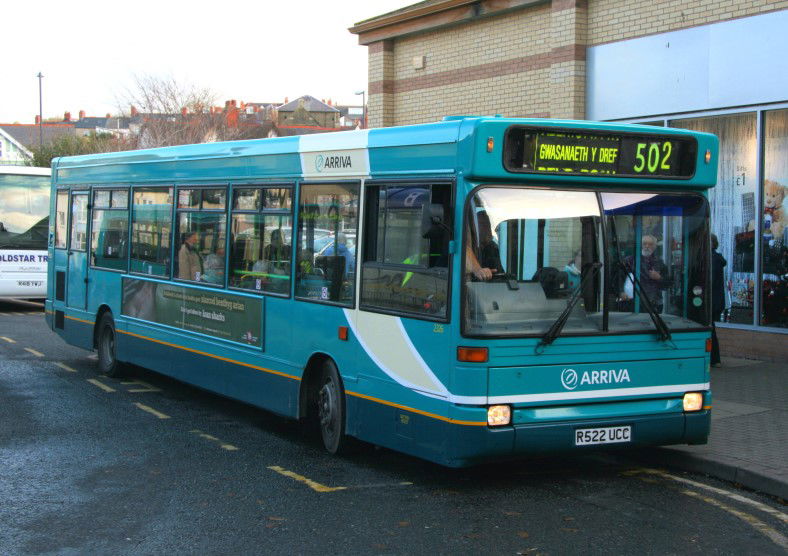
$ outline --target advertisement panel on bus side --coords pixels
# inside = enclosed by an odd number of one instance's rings
[[[230,341],[262,348],[262,300],[258,299],[211,290],[205,290],[133,278],[123,278],[123,292],[122,315],[203,334]]]

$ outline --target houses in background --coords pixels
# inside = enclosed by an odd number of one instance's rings
[[[214,107],[198,112],[190,112],[184,108],[177,114],[144,113],[132,106],[128,115],[114,116],[107,114],[103,117],[88,116],[81,110],[75,119],[70,112],[65,112],[62,120],[46,120],[40,124],[38,115],[32,124],[0,124],[0,165],[27,164],[32,158],[31,150],[41,142],[50,143],[64,135],[87,136],[94,134],[110,134],[118,138],[129,149],[153,147],[174,144],[209,142],[239,139],[266,138],[358,129],[365,127],[363,106],[341,106],[306,95],[292,101],[286,98],[284,103],[226,101],[224,107]]]

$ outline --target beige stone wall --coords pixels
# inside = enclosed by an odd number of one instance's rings
[[[396,40],[394,70],[398,79],[412,78],[454,70],[546,52],[550,49],[549,39],[550,9],[548,4],[533,9],[521,10],[505,15],[402,39]],[[426,67],[422,70],[413,70],[412,58],[419,55],[426,55]]]
[[[548,116],[550,112],[550,94],[551,8],[549,3],[535,7],[448,28],[393,40],[389,53],[382,46],[370,47],[369,66],[370,96],[370,127],[413,124],[436,121],[446,115],[469,114],[519,116]],[[424,56],[424,69],[415,69],[413,59]]]
[[[549,99],[550,79],[549,70],[530,71],[527,75],[509,75],[488,79],[476,80],[471,83],[460,83],[400,93],[395,96],[394,117],[395,125],[406,125],[436,121],[447,115],[488,115],[501,114],[514,117],[543,117],[549,113],[550,103]]]
[[[553,0],[534,6],[506,11],[502,14],[380,41],[369,46],[369,127],[413,124],[436,121],[446,115],[467,114],[585,119],[586,47],[598,44],[691,27],[788,8],[788,0],[609,0]],[[425,60],[423,69],[414,68],[414,57]]]
[[[588,12],[588,44],[593,45],[696,26],[788,8],[788,0],[697,0],[688,2],[684,0],[590,0]]]

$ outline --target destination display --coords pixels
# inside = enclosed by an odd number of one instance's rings
[[[505,140],[504,163],[507,170],[513,172],[529,172],[584,175],[593,174],[628,177],[654,177],[687,178],[694,176],[697,152],[697,144],[694,139],[663,135],[617,134],[602,134],[567,132],[514,127],[508,130]]]
[[[124,278],[122,311],[123,315],[203,334],[243,344],[262,347],[262,299],[229,294],[222,292],[185,287],[177,285],[132,278]]]

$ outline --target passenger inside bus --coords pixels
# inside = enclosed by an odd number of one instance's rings
[[[647,234],[642,237],[639,280],[642,289],[657,312],[663,312],[662,291],[669,287],[668,272],[667,267],[656,252],[658,241],[656,237]],[[628,270],[627,276],[621,280],[622,286],[619,296],[625,303],[635,298],[631,276],[635,273],[635,257],[630,255],[624,258],[624,264]]]
[[[225,250],[224,245],[217,245],[216,251],[207,255],[204,261],[204,270],[203,279],[204,281],[216,284],[224,285],[225,263]]]
[[[291,247],[284,242],[281,230],[276,229],[271,232],[270,239],[270,243],[264,247],[263,254],[265,260],[274,263],[282,263],[290,261]]]
[[[355,268],[355,258],[352,250],[348,248],[346,233],[340,232],[336,234],[336,239],[323,253],[324,256],[333,256],[342,257],[344,260],[344,275],[349,276],[353,275]]]
[[[573,289],[580,285],[581,277],[581,251],[577,250],[574,254],[573,259],[569,261],[563,269],[568,278],[568,284],[571,289]]]
[[[203,270],[203,262],[198,250],[198,236],[197,232],[185,232],[183,235],[182,244],[178,254],[178,279],[200,281]]]

